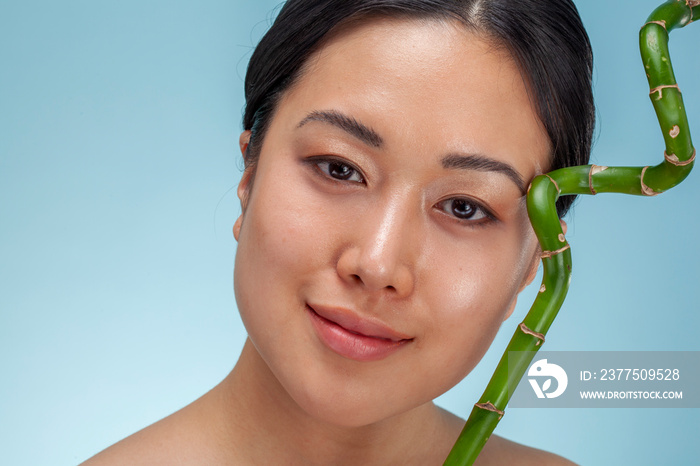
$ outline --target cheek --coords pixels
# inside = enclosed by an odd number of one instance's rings
[[[452,249],[451,253],[436,253],[435,262],[442,266],[432,268],[436,272],[426,278],[426,301],[430,302],[429,308],[433,310],[428,317],[431,323],[427,337],[438,347],[443,359],[456,363],[454,371],[449,374],[451,384],[458,382],[476,365],[488,348],[499,329],[527,274],[529,261],[534,251],[533,237],[529,233],[529,223],[521,222],[522,228],[495,232],[490,235],[480,235],[480,239],[465,244],[459,251]]]
[[[247,328],[254,319],[263,320],[268,309],[281,306],[297,306],[307,283],[311,281],[312,272],[330,261],[328,250],[328,239],[334,223],[328,219],[326,210],[315,204],[303,182],[293,181],[292,177],[278,175],[290,172],[294,167],[277,163],[273,172],[261,162],[243,219],[236,253],[235,276],[234,286],[239,309]],[[274,318],[284,319],[291,314],[282,313]],[[273,333],[272,326],[267,323],[264,327],[268,332]]]
[[[494,229],[486,234],[479,234],[460,245],[442,248],[434,252],[436,258],[430,262],[437,264],[431,268],[433,273],[426,274],[427,279],[433,282],[432,289],[440,289],[442,293],[434,298],[445,302],[446,315],[456,319],[465,314],[461,309],[465,306],[473,307],[469,303],[478,304],[478,308],[471,311],[488,315],[510,303],[527,271],[528,257],[532,255],[533,247],[523,228],[509,228],[507,229]]]

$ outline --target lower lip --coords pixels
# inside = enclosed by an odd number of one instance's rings
[[[354,333],[329,320],[322,317],[307,306],[307,310],[313,325],[319,337],[326,346],[336,353],[347,358],[358,361],[375,361],[383,359],[394,353],[411,340],[405,340],[395,341],[376,337],[372,337]]]

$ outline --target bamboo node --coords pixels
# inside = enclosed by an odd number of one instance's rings
[[[520,330],[524,333],[535,337],[539,340],[536,342],[536,346],[540,346],[539,345],[545,342],[545,338],[544,334],[536,332],[527,327],[524,323],[520,323],[519,326]]]
[[[656,24],[661,26],[665,29],[667,29],[666,26],[666,22],[663,20],[659,20],[661,21],[650,21],[644,24],[642,28],[648,25],[649,24]]]
[[[542,251],[541,258],[550,258],[555,255],[559,254],[570,248],[570,247],[569,243],[563,247],[559,249],[552,251]]]
[[[694,162],[696,154],[696,150],[694,149],[693,153],[689,159],[685,161],[680,161],[677,155],[673,154],[667,154],[664,150],[664,157],[666,161],[676,166],[685,166],[690,164]]]
[[[658,92],[658,96],[656,100],[660,100],[663,96],[663,89],[674,88],[681,92],[679,87],[677,83],[672,85],[661,85],[654,88],[650,90],[649,94],[650,96],[653,94]]]
[[[546,287],[545,284],[542,284],[539,290],[540,294],[541,293],[546,291]]]
[[[589,172],[588,178],[589,184],[589,188],[591,192],[592,195],[596,195],[597,193],[593,186],[593,179],[592,179],[594,175],[603,171],[607,169],[609,167],[605,166],[598,166],[593,164],[590,169]]]
[[[558,194],[562,193],[558,185],[554,179],[550,176],[547,174],[544,175],[554,184],[554,185],[556,189]]]
[[[674,125],[669,132],[669,135],[673,138],[675,139],[680,133],[680,129],[678,125]]]
[[[650,166],[645,166],[642,170],[640,178],[641,188],[642,193],[647,196],[654,196],[658,194],[660,193],[658,193],[644,183],[643,179],[646,171],[649,167]]]
[[[505,411],[500,410],[494,406],[491,402],[487,402],[485,403],[477,403],[476,402],[475,407],[493,412],[498,413],[498,417],[499,421],[503,416]]]

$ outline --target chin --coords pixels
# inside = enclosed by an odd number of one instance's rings
[[[299,407],[303,410],[310,416],[317,420],[330,425],[345,428],[358,428],[367,427],[376,424],[401,412],[412,409],[414,406],[393,409],[385,403],[376,403],[378,397],[370,401],[346,399],[329,400],[309,399],[303,399],[298,402]]]
[[[407,380],[399,374],[357,374],[346,377],[326,368],[323,378],[324,382],[320,382],[312,373],[306,373],[307,379],[300,378],[298,372],[295,378],[286,380],[283,384],[287,393],[302,412],[314,419],[328,425],[343,428],[361,428],[376,425],[388,419],[396,417],[426,405],[453,385],[452,380],[431,380],[435,383],[426,385],[425,380]]]

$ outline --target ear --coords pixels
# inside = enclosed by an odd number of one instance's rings
[[[245,207],[247,203],[248,195],[250,190],[253,171],[254,173],[253,165],[248,164],[247,157],[247,152],[249,145],[251,134],[250,129],[242,132],[239,138],[239,145],[244,161],[246,161],[246,167],[238,186],[237,193],[242,206],[242,210],[245,211]]]
[[[234,238],[238,241],[242,224],[243,216],[245,212],[247,205],[254,169],[252,165],[247,166],[237,187],[237,194],[241,204],[242,213],[236,220],[233,227],[233,232]],[[245,160],[247,154],[246,153],[249,145],[251,130],[247,130],[242,132],[239,139],[239,146],[244,159]]]
[[[250,141],[251,134],[251,130],[246,130],[241,133],[241,134],[239,138],[239,144],[242,155],[245,160],[246,156],[246,152]]]

